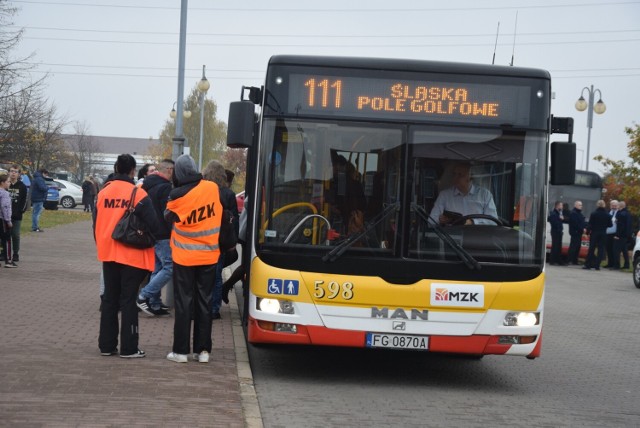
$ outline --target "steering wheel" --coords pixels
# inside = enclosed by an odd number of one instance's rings
[[[493,216],[486,214],[468,214],[470,215],[465,215],[457,219],[450,224],[453,225],[461,225],[465,224],[467,220],[479,218],[477,219],[485,219],[489,220],[493,222],[498,226],[503,226],[504,224],[501,220]]]

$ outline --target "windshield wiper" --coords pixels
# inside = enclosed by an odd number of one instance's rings
[[[389,205],[380,213],[359,233],[349,236],[346,240],[342,242],[325,255],[322,259],[323,262],[332,262],[336,260],[349,248],[373,229],[393,212],[399,208],[400,204],[401,203],[397,202]]]
[[[457,243],[444,229],[437,221],[430,217],[422,207],[412,202],[411,207],[426,224],[432,226],[435,233],[440,239],[452,248],[452,249],[465,264],[469,269],[476,270],[481,270],[481,265],[474,259],[472,255]]]

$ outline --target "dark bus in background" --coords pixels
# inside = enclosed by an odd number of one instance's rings
[[[568,221],[569,214],[574,207],[574,202],[580,200],[583,204],[582,213],[587,221],[590,215],[596,208],[596,204],[603,196],[602,177],[595,172],[580,170],[576,170],[575,175],[575,183],[571,185],[550,185],[549,187],[547,212],[550,212],[554,207],[556,201],[561,201],[563,204],[563,211],[566,221]],[[567,257],[570,240],[568,222],[564,226],[562,249],[562,255]],[[589,236],[583,233],[581,249],[579,255],[580,258],[586,258],[589,246]],[[547,228],[546,246],[547,254],[550,254],[551,246],[551,241],[550,228]]]

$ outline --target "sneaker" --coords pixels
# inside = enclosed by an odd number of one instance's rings
[[[154,316],[161,317],[170,316],[171,314],[167,310],[160,308],[158,309],[151,309],[152,312]]]
[[[136,299],[136,304],[138,308],[146,314],[150,316],[154,316],[155,315],[152,308],[150,307],[149,300],[148,298],[143,300],[139,299]]]
[[[123,358],[144,358],[146,355],[144,351],[138,349],[137,352],[133,353],[134,354],[124,355],[120,354],[120,357]]]
[[[13,259],[14,262],[18,262],[19,260],[19,256],[18,254],[14,254]]]
[[[43,230],[39,228],[31,230],[34,232],[43,232]]]
[[[221,316],[219,312],[217,313],[212,313],[211,318],[212,320],[221,319]]]
[[[101,350],[101,355],[104,356],[110,356],[114,355],[118,353],[118,349],[116,347],[115,349],[111,351],[103,352]]]
[[[160,304],[160,309],[162,309],[166,311],[170,310],[170,307],[166,305],[163,303]]]
[[[209,353],[206,351],[202,351],[198,356],[198,362],[201,363],[208,363],[209,361]]]
[[[15,262],[11,261],[5,263],[5,268],[17,268],[18,266]]]
[[[167,356],[166,358],[171,361],[173,361],[179,363],[186,363],[188,360],[187,355],[183,354],[179,354],[172,352],[170,352]]]

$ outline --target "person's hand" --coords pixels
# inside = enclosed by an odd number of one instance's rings
[[[7,225],[8,228],[12,228],[13,226],[11,221],[9,221],[8,220]]]
[[[451,218],[442,214],[439,216],[439,220],[440,224],[445,225],[450,223],[451,222]]]

